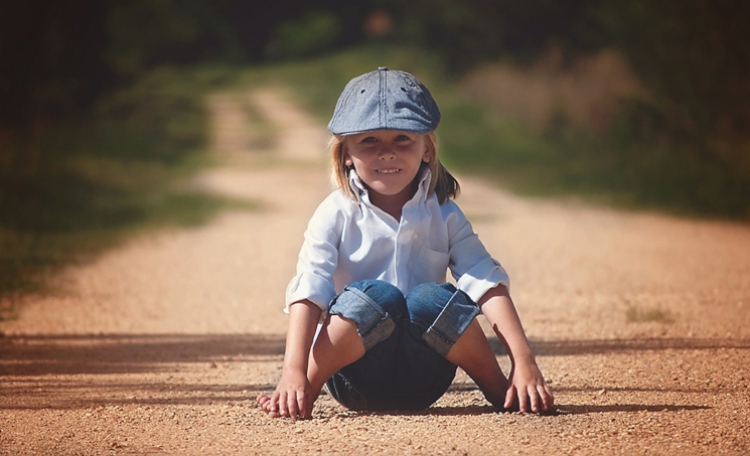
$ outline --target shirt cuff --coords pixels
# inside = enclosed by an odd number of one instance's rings
[[[491,258],[487,258],[474,266],[459,278],[457,282],[457,288],[465,292],[477,303],[487,291],[501,284],[505,285],[509,290],[510,286],[509,276],[500,263]]]
[[[328,305],[336,294],[333,285],[327,280],[317,275],[309,273],[302,273],[295,276],[290,282],[286,291],[286,303],[284,312],[289,313],[289,306],[294,303],[306,299],[312,302],[322,310],[324,315],[328,312]]]

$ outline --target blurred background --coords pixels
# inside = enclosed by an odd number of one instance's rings
[[[0,298],[40,289],[39,274],[72,261],[81,261],[135,231],[155,226],[200,224],[215,212],[234,203],[175,185],[210,162],[205,154],[210,134],[205,100],[208,93],[282,84],[298,96],[300,102],[325,123],[345,82],[354,76],[383,65],[413,72],[434,92],[445,118],[439,130],[441,153],[448,167],[477,174],[523,194],[572,196],[625,208],[655,210],[686,216],[746,220],[750,217],[750,60],[746,26],[750,18],[750,2],[739,0],[583,0],[518,2],[510,0],[317,0],[258,1],[210,0],[13,0],[0,3]]]

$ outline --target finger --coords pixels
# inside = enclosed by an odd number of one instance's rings
[[[270,399],[267,395],[263,394],[260,394],[257,398],[257,402],[263,411],[268,412],[270,411]]]
[[[268,415],[269,417],[273,418],[277,418],[281,416],[278,410],[278,404],[277,406],[278,396],[276,395],[272,396],[274,397],[268,398],[266,403],[262,405],[263,409]]]
[[[532,413],[539,413],[540,395],[538,391],[533,387],[529,387],[529,399]]]
[[[269,408],[270,412],[278,413],[278,402],[280,397],[280,393],[275,391],[271,398],[271,402]]]
[[[297,392],[297,407],[300,419],[305,419],[309,417],[307,408],[307,397],[304,391]]]
[[[549,401],[549,397],[548,392],[543,385],[537,387],[537,392],[539,399],[539,414],[546,411],[550,408]]]
[[[544,383],[542,392],[541,392],[543,400],[544,408],[545,411],[550,410],[554,405],[554,397],[551,391],[548,386]]]
[[[312,417],[312,413],[313,405],[312,401],[309,399],[305,401],[305,406],[303,410],[304,415],[303,418],[306,419],[311,419]]]
[[[288,409],[289,417],[296,421],[299,411],[297,400],[297,396],[300,392],[295,392],[288,395],[287,399],[288,401],[287,406],[288,404]]]
[[[282,392],[279,396],[278,404],[279,414],[282,416],[287,416],[288,412],[287,403],[287,394],[286,392]]]
[[[505,409],[508,409],[512,407],[514,402],[516,393],[515,386],[512,385],[507,389],[506,394],[505,401],[503,405]]]
[[[528,394],[526,390],[524,389],[518,389],[519,410],[524,413],[528,413],[529,409],[528,404]]]

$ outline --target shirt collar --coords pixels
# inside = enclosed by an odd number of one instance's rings
[[[356,196],[359,203],[364,202],[370,204],[369,194],[365,185],[357,174],[354,168],[352,168],[349,173],[349,183],[350,187]],[[426,199],[431,179],[431,171],[426,165],[421,172],[422,174],[420,178],[417,192],[411,200]]]

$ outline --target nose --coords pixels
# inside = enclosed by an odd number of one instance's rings
[[[378,154],[378,158],[382,160],[387,160],[394,159],[395,157],[395,153],[392,149],[392,148],[386,145],[383,145],[379,150]]]

